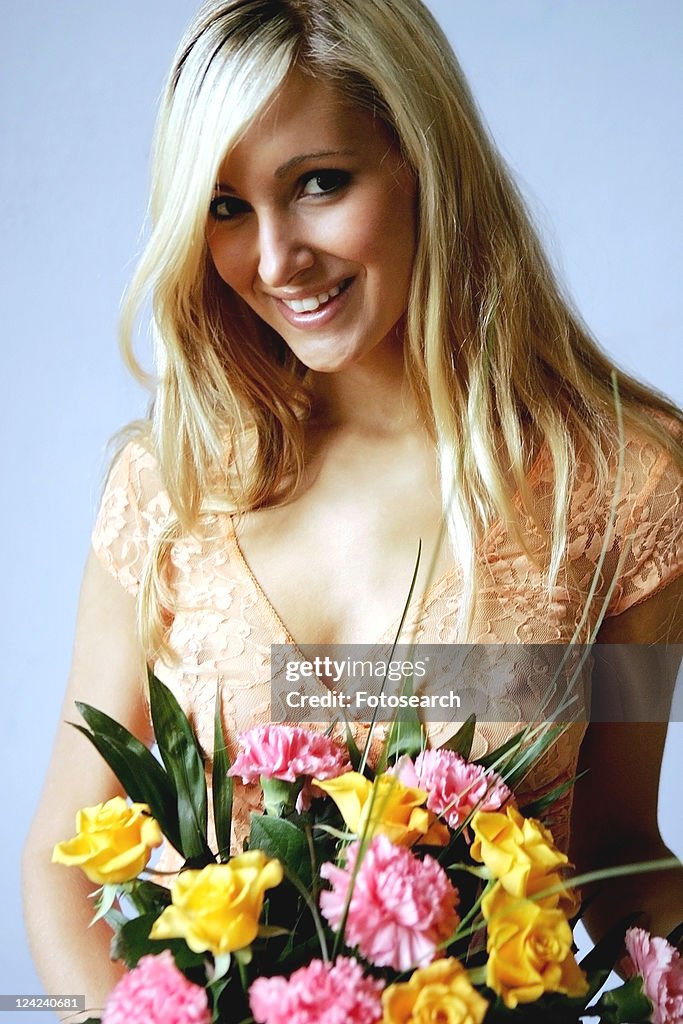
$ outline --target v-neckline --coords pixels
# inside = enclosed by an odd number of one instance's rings
[[[229,515],[228,538],[237,562],[243,571],[259,604],[265,607],[267,614],[283,637],[282,643],[299,648],[308,646],[319,647],[335,646],[341,644],[357,644],[374,647],[393,643],[403,613],[398,614],[380,636],[372,644],[365,640],[351,640],[345,639],[337,640],[333,644],[320,641],[299,641],[294,637],[253,571],[240,545],[235,527],[235,516]],[[458,566],[453,565],[427,587],[421,595],[412,595],[405,621],[408,621],[412,608],[426,606],[427,600],[433,598],[443,589],[459,576]]]
[[[332,645],[319,642],[302,642],[293,637],[289,629],[253,571],[239,543],[235,526],[235,515],[227,515],[228,525],[227,536],[237,563],[241,568],[252,590],[254,597],[259,605],[265,608],[267,615],[282,638],[281,642],[295,647],[310,646],[326,647]],[[411,611],[417,607],[421,611],[445,589],[460,577],[458,565],[452,565],[420,594],[414,595],[407,610],[406,621],[410,621]],[[385,645],[394,641],[402,613],[395,617],[382,634],[370,645],[366,641],[352,640],[338,640],[338,644],[358,643],[369,646],[378,646]],[[543,442],[526,477],[527,485],[533,488],[545,462],[546,444]],[[480,551],[488,545],[505,527],[503,520],[499,518],[491,524],[478,545]],[[513,494],[512,503],[521,510],[521,495],[519,489]]]

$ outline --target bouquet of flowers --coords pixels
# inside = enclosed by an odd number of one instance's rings
[[[621,948],[624,929],[610,934],[579,964],[575,959],[571,926],[577,900],[566,874],[569,863],[540,819],[571,782],[522,808],[515,797],[516,784],[556,738],[559,725],[529,726],[485,758],[470,761],[474,722],[469,719],[445,747],[429,750],[418,718],[405,711],[392,722],[378,756],[370,758],[370,736],[361,751],[347,726],[343,740],[311,728],[269,724],[242,734],[235,764],[229,765],[217,698],[211,802],[208,798],[204,760],[189,722],[167,687],[150,677],[151,712],[161,761],[118,723],[89,705],[77,705],[87,725],[78,726],[105,758],[129,796],[79,811],[76,836],[55,846],[53,860],[80,868],[95,885],[95,918],[105,918],[113,928],[112,955],[129,969],[110,997],[101,1020],[103,1024],[480,1024],[519,1020],[575,1022],[587,1014],[606,1022],[683,1021],[683,961],[667,941],[632,928],[626,938],[634,976],[587,1011]],[[244,852],[231,853],[232,778],[262,785],[264,813],[254,813]],[[186,861],[168,888],[144,875],[152,852],[165,838]],[[599,872],[570,881],[572,886],[599,877]],[[208,831],[209,802],[212,806],[213,832]]]

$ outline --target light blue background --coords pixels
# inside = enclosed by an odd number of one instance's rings
[[[102,476],[105,440],[124,422],[143,413],[147,399],[127,377],[116,351],[117,307],[138,250],[146,200],[148,154],[156,100],[178,38],[195,5],[194,0],[118,0],[114,5],[83,0],[7,0],[2,4],[4,45],[0,69],[2,150],[0,212],[6,252],[0,277],[4,384],[3,418],[5,691],[2,737],[3,840],[0,856],[3,914],[0,965],[0,993],[39,991],[21,927],[18,869],[21,844],[40,790],[68,667],[79,581]],[[617,362],[683,401],[679,359],[682,310],[680,171],[683,155],[679,130],[683,6],[676,0],[555,0],[433,0],[431,6],[449,33],[499,145],[521,183],[553,257],[588,324]],[[660,815],[665,839],[683,855],[683,828],[680,817],[681,726],[670,733],[660,797]],[[47,1016],[27,1013],[16,1019],[45,1021]],[[74,758],[82,741],[74,734]]]

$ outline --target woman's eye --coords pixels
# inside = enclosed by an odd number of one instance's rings
[[[302,193],[306,195],[325,195],[336,191],[342,188],[348,184],[351,176],[348,172],[336,170],[326,170],[316,172],[307,176],[303,182]]]
[[[211,216],[217,221],[233,219],[248,210],[248,204],[242,200],[232,196],[224,195],[215,196],[211,202],[209,210]]]

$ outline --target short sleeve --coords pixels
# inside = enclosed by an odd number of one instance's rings
[[[92,536],[93,550],[105,568],[132,595],[137,596],[145,564],[156,538],[168,522],[171,514],[170,501],[161,483],[155,458],[149,451],[139,444],[130,441],[123,449],[113,464],[105,486]]]
[[[683,572],[683,474],[669,453],[651,444],[645,444],[637,450],[639,472],[635,475],[642,483],[630,505],[628,517],[621,529],[621,566],[606,615],[615,616],[642,602],[673,581]]]

